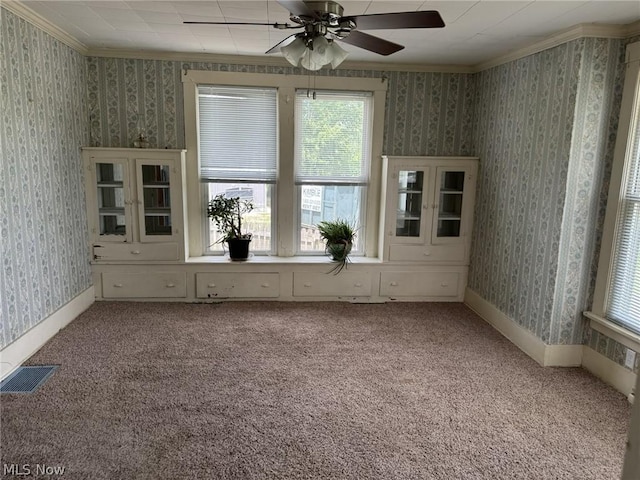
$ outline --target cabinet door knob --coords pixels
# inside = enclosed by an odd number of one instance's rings
[[[264,288],[269,288],[270,284],[269,286],[269,283],[265,283],[261,284],[261,287]]]
[[[358,282],[357,282],[353,285],[356,287],[362,287],[362,283]]]
[[[392,281],[391,283],[390,281],[390,286],[398,286],[398,283],[396,281]]]
[[[422,255],[426,256],[430,256],[432,254],[428,251],[426,251],[422,253],[424,254]]]
[[[171,283],[169,283],[165,286],[168,288],[174,288],[175,286],[175,284]]]
[[[116,288],[121,288],[124,286],[121,284],[114,284],[113,286]]]
[[[132,253],[131,254],[135,255],[139,255],[141,252],[138,250],[134,250],[130,252]]]
[[[311,283],[304,283],[303,286],[307,288],[312,286]]]
[[[448,285],[448,283],[444,282],[442,283],[441,284],[442,287],[447,287]]]
[[[216,286],[216,284],[212,283],[211,283],[206,286],[209,288],[215,288]]]

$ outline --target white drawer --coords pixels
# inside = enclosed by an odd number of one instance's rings
[[[457,297],[460,279],[460,273],[456,272],[433,272],[429,273],[419,272],[381,272],[380,295],[394,297],[408,296],[423,297]]]
[[[408,245],[397,244],[389,246],[389,261],[433,262],[463,262],[465,259],[465,246],[461,244],[443,245]]]
[[[126,243],[99,243],[94,245],[93,250],[95,261],[118,261],[122,260],[133,261],[166,260],[178,260],[178,243],[154,244]]]
[[[337,275],[321,273],[310,273],[294,272],[293,287],[293,295],[302,297],[307,296],[371,296],[371,275],[367,273],[353,272],[348,272],[344,270]]]
[[[102,292],[104,298],[182,298],[186,297],[186,273],[182,272],[161,272],[157,273],[102,273]]]
[[[279,296],[279,285],[280,281],[278,273],[196,273],[196,289],[198,298],[274,298]]]

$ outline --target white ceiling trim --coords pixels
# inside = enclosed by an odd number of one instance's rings
[[[519,49],[491,60],[473,65],[431,65],[392,63],[347,61],[342,64],[341,69],[392,71],[460,73],[472,73],[481,71],[531,55],[579,38],[588,37],[611,38],[626,38],[640,34],[640,21],[625,25],[580,24]],[[156,52],[127,49],[90,49],[74,37],[50,22],[25,5],[20,0],[2,1],[0,6],[19,16],[85,56],[181,61],[189,61],[248,65],[289,66],[288,62],[280,57],[228,55],[185,52]]]
[[[56,39],[80,53],[87,56],[88,47],[74,37],[50,22],[19,1],[3,1],[0,6],[11,12],[42,30]]]
[[[625,38],[626,36],[626,38],[640,35],[640,21],[636,21],[636,22],[629,24],[628,24],[624,26],[626,33]]]
[[[552,35],[542,40],[533,43],[527,46],[491,60],[474,65],[474,71],[482,71],[546,50],[577,39],[586,37],[607,38],[626,38],[633,35],[635,30],[640,26],[640,21],[635,23],[626,25],[584,24],[580,24]]]

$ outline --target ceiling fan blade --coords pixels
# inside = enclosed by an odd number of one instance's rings
[[[274,52],[287,45],[288,45],[295,40],[297,34],[294,34],[287,37],[283,40],[275,45],[267,51],[266,50],[265,54],[275,53]]]
[[[214,25],[251,25],[268,26],[272,26],[277,27],[277,25],[285,25],[283,24],[264,23],[244,22],[220,22],[198,21],[184,21],[183,24],[191,24]]]
[[[385,56],[392,54],[403,49],[404,46],[355,30],[353,31],[347,36],[341,39],[341,41]]]
[[[319,15],[308,6],[304,1],[300,0],[277,0],[277,3],[286,9],[291,13],[297,16],[304,16],[309,17],[315,19],[320,19]]]
[[[445,26],[444,22],[441,17],[438,11],[419,11],[415,12],[408,12],[349,16],[342,19],[351,20],[355,22],[359,30],[380,29],[394,29],[417,28],[440,28]]]

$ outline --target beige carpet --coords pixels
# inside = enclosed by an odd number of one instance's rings
[[[60,364],[60,368],[39,391],[31,395],[1,395],[1,463],[65,467],[64,479],[518,479],[617,479],[621,472],[630,408],[625,398],[581,369],[543,369],[461,304],[414,303],[410,304],[356,305],[337,303],[271,303],[182,304],[97,302],[35,355],[30,364]]]

